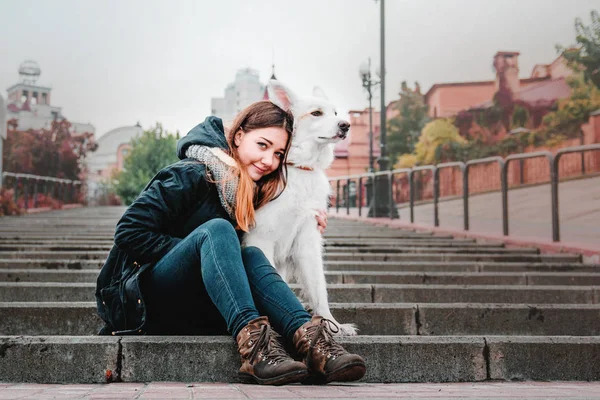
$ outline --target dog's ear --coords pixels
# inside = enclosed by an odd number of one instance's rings
[[[268,95],[270,101],[279,107],[286,111],[291,111],[292,106],[296,103],[297,96],[288,88],[280,82],[276,80],[270,80],[267,86]]]
[[[316,86],[313,89],[313,96],[319,98],[321,98],[325,100],[329,100],[327,96],[326,96],[324,92],[320,87]]]

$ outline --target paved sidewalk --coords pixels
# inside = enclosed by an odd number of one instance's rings
[[[561,243],[565,245],[578,246],[600,250],[600,177],[561,182],[559,186],[559,214]],[[550,184],[509,190],[508,195],[509,225],[509,237],[552,241],[552,235]],[[478,195],[473,195],[469,198],[470,232],[502,235],[502,221],[501,192],[495,192]],[[463,230],[463,199],[439,201],[439,214],[440,228]],[[433,226],[433,203],[416,205],[414,211],[415,223]],[[406,203],[399,211],[401,221],[410,222],[410,210]],[[354,208],[350,210],[350,216],[358,216],[358,209]],[[346,208],[340,207],[339,214],[346,215]],[[336,215],[335,207],[331,207],[329,215]],[[366,216],[369,210],[364,207],[361,215]]]
[[[0,384],[0,399],[29,399],[33,400],[56,399],[166,399],[327,399],[380,399],[401,398],[434,399],[532,399],[538,398],[551,399],[600,399],[600,382],[496,382],[435,384],[437,383],[413,384],[332,384],[325,386],[314,386],[292,385],[277,387],[238,384],[186,383],[157,382],[148,384],[126,383],[117,383],[102,385],[52,385],[30,384]]]

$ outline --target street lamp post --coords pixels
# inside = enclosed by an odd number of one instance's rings
[[[380,83],[377,81],[373,81],[371,74],[371,59],[369,56],[368,63],[362,63],[358,71],[362,80],[362,86],[367,90],[369,103],[369,163],[368,172],[372,174],[375,170],[374,166],[373,143],[373,131],[372,116],[373,112],[372,103],[372,88]],[[365,184],[367,204],[370,210],[372,208],[373,190],[373,181],[370,176]],[[362,203],[357,206],[362,208]]]
[[[380,149],[381,147],[380,157],[378,160],[380,171],[384,171],[389,169],[389,159],[387,155],[386,142],[387,142],[386,133],[386,110],[387,110],[385,102],[385,78],[386,74],[385,61],[385,31],[384,0],[380,0],[380,55],[381,59],[380,64],[380,97],[381,103],[380,124]]]
[[[367,64],[362,64],[359,69],[359,73],[362,80],[363,87],[367,90],[369,103],[369,165],[368,172],[372,173],[374,170],[373,139],[372,116],[372,88],[380,83],[379,81],[373,81],[371,77],[371,61],[370,56]]]
[[[380,108],[380,155],[378,162],[380,171],[386,171],[390,169],[389,160],[387,153],[386,142],[387,142],[386,131],[387,116],[386,113],[387,108],[385,102],[385,77],[386,73],[385,62],[385,15],[384,0],[375,0],[380,2],[380,71],[379,78],[381,107]],[[370,201],[368,217],[384,217],[389,215],[393,218],[398,218],[398,213],[396,208],[390,200],[389,194],[391,189],[389,180],[384,176],[380,176],[373,179],[372,186],[372,191],[378,194],[371,197],[377,201]]]

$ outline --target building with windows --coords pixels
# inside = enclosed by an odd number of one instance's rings
[[[108,182],[113,172],[122,170],[125,158],[128,154],[131,148],[130,144],[131,140],[141,135],[143,130],[139,123],[133,126],[125,126],[113,129],[100,137],[97,141],[98,146],[97,150],[88,156],[86,162],[88,170],[88,198],[92,200],[99,197],[103,194],[103,184]]]
[[[5,107],[6,113],[6,120],[17,120],[17,131],[49,129],[53,120],[66,118],[62,112],[62,107],[52,105],[51,100],[51,96],[52,88],[45,86],[38,85],[37,80],[41,74],[41,70],[39,66],[35,61],[27,60],[21,64],[18,71],[20,76],[20,81],[6,89],[8,93]],[[82,123],[69,120],[72,134],[91,133],[95,133],[95,127],[89,123]]]
[[[265,85],[259,81],[259,71],[249,68],[238,70],[234,81],[226,86],[223,98],[211,98],[211,114],[219,117],[223,120],[225,124],[232,122],[236,115],[247,106],[257,101],[262,100],[265,92]]]

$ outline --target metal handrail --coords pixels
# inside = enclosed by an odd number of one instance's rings
[[[71,199],[74,198],[76,185],[82,185],[82,182],[78,180],[73,180],[44,176],[22,173],[2,172],[2,182],[5,177],[9,177],[14,178],[14,201],[17,202],[18,198],[18,188],[20,179],[25,181],[23,188],[24,206],[26,210],[29,208],[28,199],[29,201],[29,181],[34,181],[33,194],[33,206],[37,208],[38,194],[38,183],[41,181],[44,185],[44,193],[47,189],[47,184],[52,183],[52,193],[55,189],[55,185],[58,185],[58,197],[60,198],[62,193],[62,200],[66,203],[68,186],[71,185]]]
[[[408,174],[409,180],[409,193],[410,215],[410,219],[411,223],[414,223],[414,191],[415,193],[414,186],[414,173],[419,171],[430,170],[435,176],[435,171],[436,167],[431,165],[427,165],[425,166],[421,166],[413,167]],[[434,207],[434,225],[437,217],[435,210],[435,204]]]
[[[461,171],[464,177],[465,163],[463,162],[447,162],[445,163],[437,164],[434,173],[434,226],[439,227],[438,207],[439,195],[440,195],[439,188],[439,175],[441,170],[445,168],[451,168],[460,167]],[[464,201],[464,183],[463,186],[463,203]]]
[[[508,168],[511,161],[517,160],[534,159],[532,158],[546,157],[548,160],[551,173],[552,175],[552,164],[554,157],[550,151],[537,151],[539,152],[523,153],[510,155],[506,157],[501,175],[502,183],[502,187],[507,189],[502,191],[503,203],[507,205],[503,210],[503,216],[504,236],[509,236],[508,205]],[[521,164],[521,169],[520,174],[523,174],[523,164]],[[553,213],[551,209],[552,215]],[[554,227],[554,220],[553,225]]]
[[[471,166],[492,163],[498,163],[500,167],[500,177],[502,201],[502,215],[503,235],[508,237],[509,231],[508,208],[508,167],[511,161],[544,157],[548,160],[550,168],[551,198],[552,233],[553,241],[558,242],[560,238],[559,209],[558,207],[559,162],[563,154],[582,153],[589,151],[600,150],[600,143],[569,147],[558,150],[554,155],[549,151],[542,151],[509,155],[505,158],[497,156],[463,162],[451,162],[385,171],[330,178],[330,182],[337,181],[336,211],[339,211],[339,182],[343,180],[358,179],[359,185],[359,216],[361,216],[362,196],[362,179],[367,178],[373,179],[378,176],[388,176],[390,187],[389,193],[390,199],[390,204],[393,204],[393,180],[395,174],[407,173],[409,177],[409,188],[410,222],[414,224],[414,173],[418,171],[429,170],[433,173],[434,226],[439,226],[439,212],[438,208],[439,194],[439,174],[442,169],[460,167],[463,177],[463,223],[465,232],[469,230],[469,170]],[[372,195],[374,202],[377,191],[374,190]],[[392,207],[390,207],[390,218],[393,218]],[[347,213],[349,213],[349,201],[347,201]]]
[[[557,242],[560,241],[559,210],[559,196],[558,192],[559,176],[559,162],[562,155],[570,153],[584,153],[587,151],[600,150],[600,143],[595,144],[591,144],[564,148],[557,151],[553,158],[551,166],[551,188],[553,235],[553,241]]]
[[[468,181],[469,167],[473,165],[487,164],[489,163],[498,162],[501,172],[502,209],[503,213],[503,231],[506,236],[508,231],[507,197],[506,193],[507,189],[504,185],[505,180],[503,177],[504,165],[505,163],[501,156],[494,156],[481,159],[467,161],[463,170],[463,203],[464,213],[463,220],[465,232],[469,230],[469,207],[468,203],[469,199],[469,186]]]
[[[45,181],[49,181],[61,183],[65,183],[70,184],[70,183],[77,184],[81,184],[82,182],[78,180],[73,180],[43,176],[28,174],[22,173],[2,172],[2,175],[7,177],[22,178],[40,180]]]

